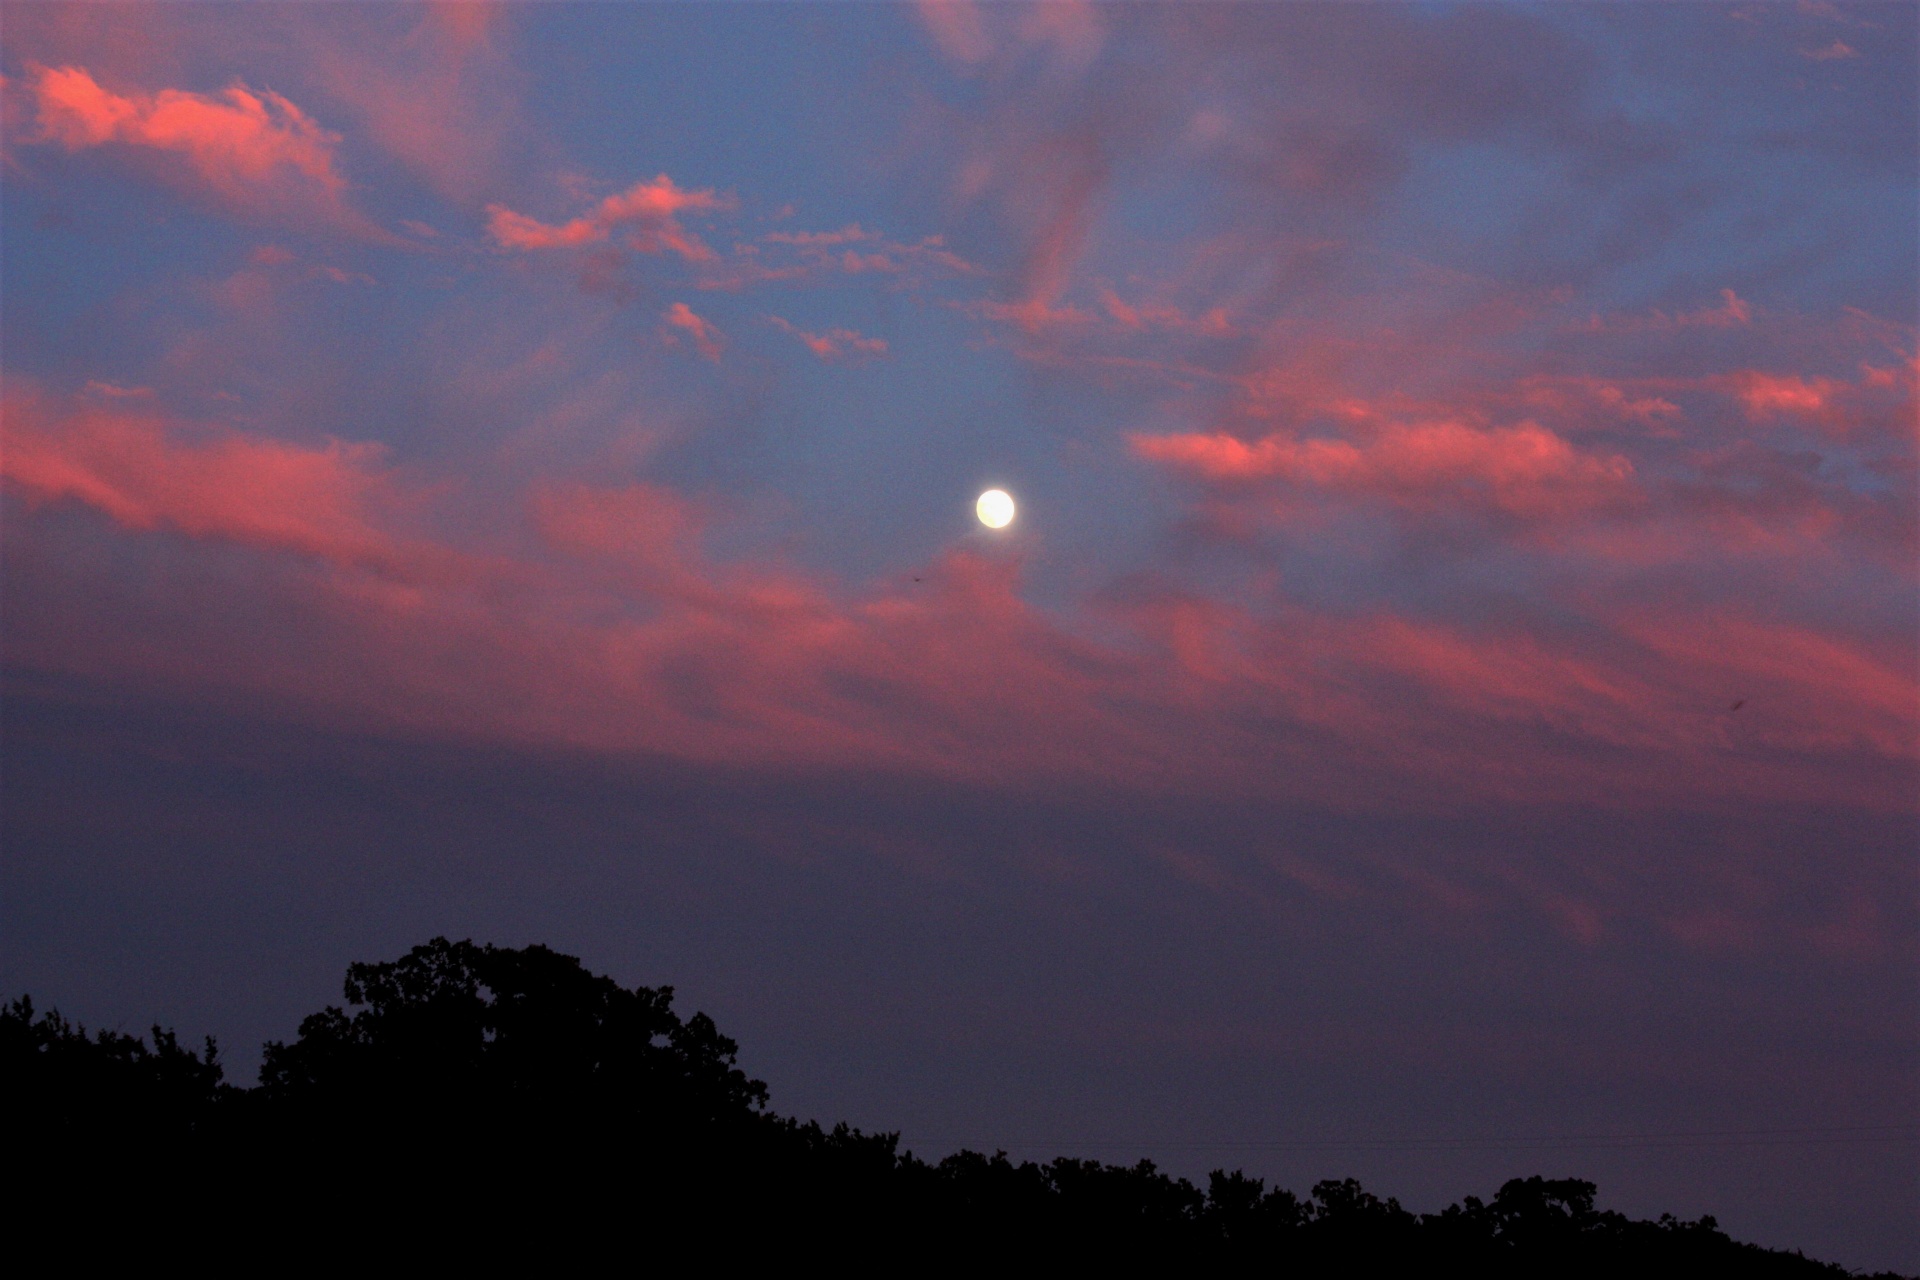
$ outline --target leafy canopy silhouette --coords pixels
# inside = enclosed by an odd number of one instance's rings
[[[672,987],[625,989],[608,977],[591,974],[577,959],[538,945],[516,950],[436,938],[390,963],[350,965],[344,989],[354,1014],[333,1005],[304,1019],[294,1042],[266,1045],[259,1089],[269,1103],[339,1119],[357,1114],[440,1122],[547,1123],[587,1117],[604,1126],[667,1125],[680,1129],[743,1124],[762,1114],[768,1089],[735,1066],[738,1046],[701,1013],[683,1022],[672,1010]]]
[[[1303,1198],[1239,1171],[1214,1170],[1204,1190],[1143,1160],[1127,1166],[1063,1157],[1042,1164],[964,1150],[930,1163],[900,1149],[897,1135],[788,1119],[770,1110],[768,1089],[737,1066],[738,1047],[703,1013],[681,1020],[670,987],[626,987],[547,947],[507,948],[436,938],[393,961],[349,966],[344,1001],[304,1018],[293,1041],[267,1043],[258,1087],[227,1084],[212,1039],[196,1052],[156,1025],[147,1039],[78,1026],[22,997],[0,1008],[0,1087],[13,1105],[13,1152],[42,1171],[19,1201],[40,1222],[130,1238],[232,1241],[242,1230],[356,1262],[374,1239],[432,1261],[532,1261],[693,1239],[711,1256],[822,1256],[861,1270],[934,1256],[940,1265],[1235,1267],[1310,1277],[1455,1269],[1479,1275],[1845,1277],[1843,1268],[1731,1240],[1712,1219],[1637,1221],[1596,1207],[1596,1185],[1579,1179],[1512,1178],[1487,1203],[1470,1196],[1436,1214],[1415,1214],[1350,1179],[1321,1181]]]

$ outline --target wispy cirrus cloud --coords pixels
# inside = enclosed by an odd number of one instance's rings
[[[801,284],[834,277],[865,277],[899,288],[914,288],[930,282],[983,275],[983,269],[950,249],[943,235],[928,235],[912,241],[897,240],[854,223],[832,231],[774,231],[755,241],[736,242],[731,253],[702,263],[698,283],[703,289],[735,291],[766,284]]]
[[[985,5],[972,0],[917,0],[916,10],[928,35],[946,57],[963,69],[975,69],[1032,53],[1044,54],[1058,67],[1075,72],[1085,68],[1098,53],[1105,35],[1099,7],[1084,0],[1069,0],[1024,6]]]
[[[1647,314],[1601,316],[1597,313],[1590,316],[1580,327],[1590,332],[1667,332],[1689,328],[1725,329],[1748,325],[1753,321],[1752,305],[1731,289],[1722,289],[1722,306],[1706,306],[1673,314],[1657,310]]]
[[[333,14],[312,14],[293,24],[292,42],[310,58],[317,81],[360,127],[366,137],[443,197],[469,206],[497,184],[507,156],[528,141],[520,109],[520,79],[509,57],[511,16],[507,7],[484,0],[465,2],[397,6],[342,23]]]
[[[885,356],[889,348],[886,340],[867,336],[846,328],[831,328],[823,333],[815,333],[802,329],[781,317],[770,315],[768,321],[798,341],[819,359],[830,362],[873,358]]]
[[[1859,51],[1837,38],[1827,45],[1801,50],[1801,56],[1816,62],[1828,62],[1859,58]]]

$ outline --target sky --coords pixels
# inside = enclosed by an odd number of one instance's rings
[[[1293,1187],[1350,1174],[1425,1211],[1519,1175],[1588,1176],[1624,1212],[1713,1214],[1735,1235],[1862,1267],[1920,1268],[1920,988],[1916,387],[1920,379],[1920,9],[1909,3],[1582,4],[90,5],[10,2],[0,9],[0,838],[0,985],[94,1025],[218,1035],[240,1079],[362,960],[439,935],[554,946],[714,1015],[784,1112],[901,1132],[906,1147],[1154,1159],[1181,1175],[1236,1165]],[[973,499],[992,486],[1016,498],[1011,527],[982,528]]]

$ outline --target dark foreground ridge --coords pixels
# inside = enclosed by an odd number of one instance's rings
[[[636,1263],[692,1248],[717,1262],[749,1255],[812,1258],[848,1269],[942,1269],[969,1264],[1217,1267],[1292,1276],[1424,1273],[1442,1267],[1486,1275],[1843,1277],[1843,1268],[1729,1239],[1711,1219],[1638,1221],[1595,1208],[1593,1183],[1536,1178],[1508,1181],[1487,1204],[1472,1196],[1438,1214],[1415,1215],[1349,1181],[1319,1183],[1305,1199],[1237,1172],[1214,1171],[1205,1190],[1156,1170],[1060,1157],[1043,1166],[965,1151],[930,1164],[898,1149],[897,1135],[798,1122],[769,1111],[767,1087],[736,1068],[736,1047],[703,1013],[681,1020],[668,987],[628,989],[541,945],[515,950],[439,938],[390,963],[350,966],[345,1001],[304,1019],[293,1042],[267,1044],[258,1088],[226,1085],[212,1040],[198,1053],[156,1026],[146,1039],[78,1027],[22,998],[0,1012],[0,1082],[9,1101],[12,1167],[34,1166],[18,1222],[86,1232],[79,1242],[210,1246],[263,1237],[319,1254],[496,1260],[629,1250]]]

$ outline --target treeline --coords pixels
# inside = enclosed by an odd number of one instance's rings
[[[227,1084],[212,1040],[196,1050],[156,1026],[149,1039],[82,1028],[21,998],[0,1012],[0,1073],[22,1206],[93,1241],[170,1242],[215,1254],[242,1241],[339,1257],[409,1252],[423,1259],[556,1259],[626,1248],[637,1261],[704,1252],[714,1265],[745,1257],[807,1258],[858,1270],[1003,1265],[1212,1268],[1295,1276],[1416,1273],[1443,1266],[1499,1276],[1672,1275],[1847,1276],[1842,1268],[1732,1240],[1711,1219],[1638,1221],[1595,1207],[1593,1183],[1535,1178],[1507,1182],[1487,1203],[1471,1197],[1437,1214],[1416,1215],[1348,1180],[1318,1183],[1305,1198],[1237,1172],[1214,1171],[1204,1189],[1155,1169],[1059,1157],[1045,1165],[964,1151],[931,1164],[899,1149],[897,1135],[798,1122],[769,1111],[767,1087],[737,1068],[737,1047],[703,1013],[681,1020],[670,988],[626,988],[545,947],[501,948],[439,938],[393,962],[349,967],[345,1003],[306,1017],[293,1041],[268,1043],[257,1088]]]

